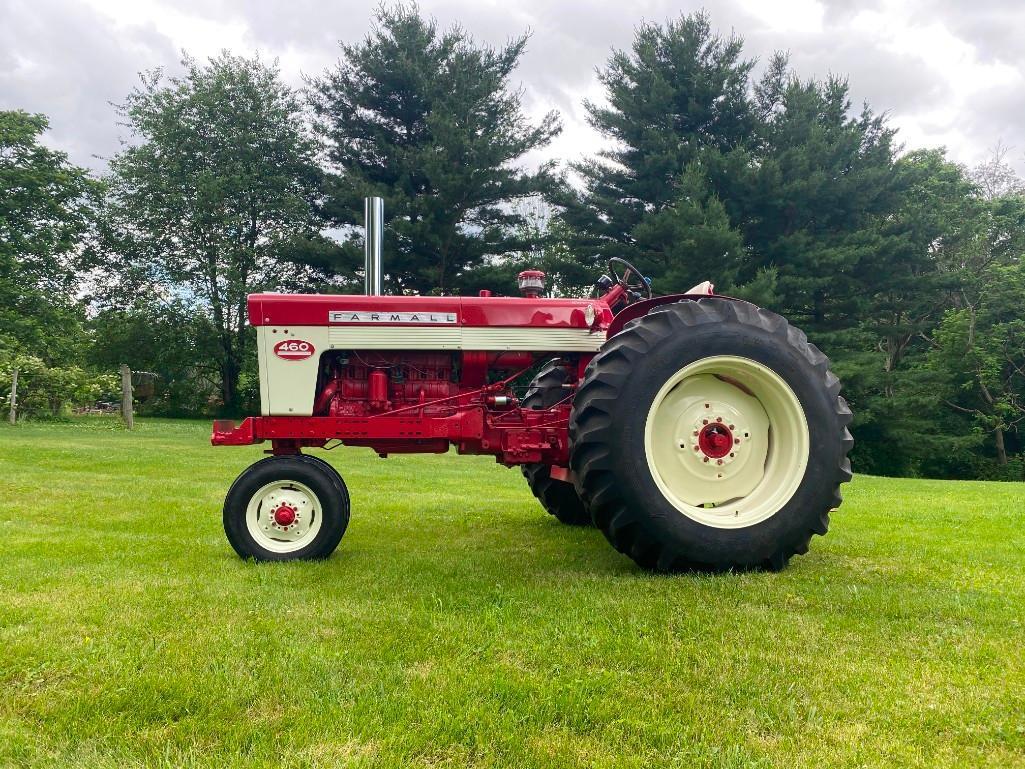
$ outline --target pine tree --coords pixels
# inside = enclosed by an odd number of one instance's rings
[[[379,9],[373,32],[359,44],[343,45],[340,63],[311,84],[312,102],[333,170],[325,213],[336,226],[346,228],[363,224],[363,197],[377,194],[385,199],[385,285],[398,293],[452,292],[471,280],[467,274],[490,257],[527,247],[517,235],[524,223],[511,202],[553,191],[558,181],[549,162],[530,173],[519,166],[525,153],[546,146],[561,128],[553,113],[534,126],[523,115],[520,93],[508,82],[527,44],[526,34],[497,49],[477,44],[458,26],[441,32],[434,21],[422,17],[415,5]],[[347,245],[350,266],[361,244],[355,230]]]
[[[739,240],[705,178],[704,162],[710,154],[726,153],[747,145],[756,133],[756,117],[748,94],[752,62],[742,58],[742,39],[721,37],[712,31],[708,14],[698,13],[660,24],[647,23],[638,29],[631,51],[616,51],[599,75],[606,91],[608,104],[586,103],[592,125],[614,145],[599,156],[574,166],[586,185],[581,195],[568,198],[566,217],[578,234],[575,246],[579,252],[595,251],[603,258],[621,255],[651,275],[660,291],[685,290],[697,280],[710,278],[721,284],[731,283],[741,257]]]
[[[663,208],[646,214],[634,229],[633,234],[639,252],[635,265],[653,279],[652,285],[655,290],[667,292],[685,290],[712,277],[723,290],[735,286],[745,258],[743,241],[739,233],[731,225],[724,205],[709,188],[708,181],[697,162],[688,165],[675,186],[675,198]]]
[[[777,307],[815,336],[853,326],[865,296],[864,265],[873,264],[888,234],[881,226],[902,202],[895,185],[893,131],[867,107],[852,118],[847,83],[839,78],[802,82],[789,75],[760,121],[758,145],[751,151],[723,156],[721,164],[709,170],[713,185],[724,202],[734,225],[740,229],[750,256],[740,279],[751,280],[759,269],[773,268],[778,272]]]

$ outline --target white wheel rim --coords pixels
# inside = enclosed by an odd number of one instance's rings
[[[301,549],[313,541],[322,526],[323,514],[319,498],[308,486],[292,480],[281,480],[267,484],[259,489],[250,499],[246,512],[246,522],[249,533],[262,548],[275,553],[290,553]]]
[[[733,529],[755,525],[773,516],[793,497],[805,475],[811,442],[806,418],[800,402],[788,384],[768,367],[747,358],[728,356],[707,357],[683,367],[664,384],[652,402],[645,424],[645,456],[653,479],[667,500],[686,517],[710,527]]]

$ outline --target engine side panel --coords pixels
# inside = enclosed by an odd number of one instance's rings
[[[321,355],[330,349],[328,327],[283,327],[261,326],[256,328],[261,384],[261,415],[307,416],[312,415]],[[293,344],[299,348],[294,354],[289,354],[288,346]],[[309,350],[301,349],[303,344],[308,345]]]

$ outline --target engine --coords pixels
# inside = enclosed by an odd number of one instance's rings
[[[534,364],[535,356],[532,352],[347,350],[332,352],[323,356],[313,411],[315,416],[346,417],[364,417],[406,409],[427,417],[450,416],[466,405],[462,396],[470,397],[490,383],[497,382]],[[498,411],[514,407],[519,403],[511,388],[498,392],[488,392],[487,400],[488,407]]]

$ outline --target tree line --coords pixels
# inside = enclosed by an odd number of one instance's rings
[[[151,373],[155,385],[143,408],[164,414],[238,413],[255,407],[259,395],[252,335],[245,322],[245,295],[259,290],[358,292],[362,284],[362,199],[371,194],[385,198],[385,288],[390,294],[515,293],[514,274],[528,265],[548,271],[553,293],[583,294],[611,256],[625,257],[651,277],[655,291],[669,294],[710,278],[719,291],[756,302],[787,316],[831,357],[855,412],[855,469],[878,474],[1024,479],[1025,453],[1020,426],[1025,418],[1025,188],[1000,151],[978,169],[962,168],[939,151],[904,148],[886,116],[853,104],[844,78],[803,79],[779,52],[758,68],[737,36],[718,34],[705,12],[638,26],[630,49],[617,51],[597,70],[607,98],[585,105],[590,123],[607,141],[598,155],[567,166],[551,161],[529,168],[524,157],[547,146],[562,130],[557,113],[529,120],[513,76],[529,39],[526,33],[497,48],[478,43],[461,27],[442,29],[413,5],[382,7],[367,38],[340,46],[340,60],[297,90],[285,85],[275,64],[226,52],[205,62],[185,57],[180,76],[149,71],[116,109],[125,142],[101,176],[90,174],[41,142],[47,118],[15,110],[0,113],[0,389],[17,367],[27,412],[53,415],[112,390],[117,363]]]

